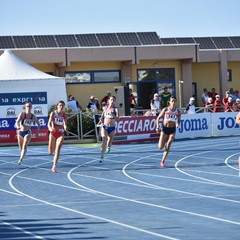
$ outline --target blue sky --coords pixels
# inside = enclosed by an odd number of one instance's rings
[[[36,35],[69,34],[102,33],[127,32],[141,32],[154,31],[161,37],[198,37],[221,36],[240,36],[240,0],[139,0],[1,0],[0,29],[0,36],[19,35]]]

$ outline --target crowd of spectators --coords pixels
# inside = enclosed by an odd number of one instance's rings
[[[201,98],[202,102],[202,108],[203,106],[205,112],[238,112],[240,109],[240,100],[239,91],[232,88],[230,88],[230,90],[225,92],[225,96],[221,97],[216,91],[213,87],[209,93],[206,87],[205,89],[204,87]]]
[[[217,93],[215,88],[212,88],[210,92],[204,87],[201,97],[202,104],[200,104],[201,111],[196,111],[195,98],[191,97],[183,112],[183,113],[188,114],[193,114],[197,112],[240,112],[240,100],[239,91],[232,88],[229,89],[229,91],[226,91],[225,96],[221,96]],[[155,88],[151,94],[151,98],[149,95],[150,105],[151,110],[148,115],[156,116],[162,109],[168,105],[169,98],[171,97],[171,93],[168,91],[168,87],[164,87],[163,91],[160,94],[156,92],[154,94]],[[107,104],[108,100],[112,95],[112,91],[107,91],[107,94],[99,101],[95,96],[91,95],[89,102],[86,107],[86,111],[90,111],[95,112],[102,111]],[[71,95],[69,95],[68,105],[67,106],[73,110],[73,112],[83,111],[83,109],[76,99]],[[135,97],[132,92],[132,89],[129,89],[129,94],[130,108],[138,108],[138,106]]]

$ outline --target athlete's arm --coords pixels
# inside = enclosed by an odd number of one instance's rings
[[[37,125],[38,126],[37,131],[37,136],[39,134],[40,128],[40,123],[37,117],[33,114],[33,118]]]
[[[240,114],[239,112],[236,118],[236,123],[239,124],[240,124]]]
[[[156,130],[157,130],[161,129],[159,127],[159,122],[160,118],[163,118],[165,114],[167,108],[163,108],[159,115],[158,116],[156,120]]]
[[[115,120],[118,121],[119,121],[119,112],[117,107],[115,110],[116,111]]]
[[[22,111],[18,116],[18,117],[15,123],[15,127],[19,130],[21,127],[21,125],[19,124],[22,118],[22,113],[23,115]]]
[[[53,116],[54,112],[51,112],[49,117],[48,124],[48,129],[51,133],[52,132],[54,128],[53,127]]]
[[[181,112],[178,108],[178,122],[176,124],[177,129],[180,125],[181,116]]]

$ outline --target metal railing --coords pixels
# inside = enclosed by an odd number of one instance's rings
[[[100,129],[97,125],[99,118],[101,115],[101,113],[86,112],[82,112],[80,111],[77,113],[67,113],[68,119],[69,133],[70,134],[64,138],[69,139],[75,139],[82,140],[88,138],[95,138],[98,142],[99,138],[99,133]],[[130,109],[130,116],[133,117],[140,117],[157,116],[159,112],[149,109]],[[195,108],[196,114],[207,112],[213,112],[209,110],[211,108],[203,107],[197,107]],[[179,108],[179,109],[183,114],[185,109],[185,108]],[[225,110],[222,107],[223,111]]]

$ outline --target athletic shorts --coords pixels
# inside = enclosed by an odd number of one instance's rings
[[[62,136],[63,136],[64,132],[63,129],[59,129],[59,130],[54,129],[52,132],[49,133],[53,135],[51,136],[54,136],[56,139]]]
[[[25,131],[19,131],[19,135],[24,138],[26,135],[31,134],[31,130],[27,130]]]
[[[103,127],[107,132],[109,134],[114,131],[115,131],[115,126],[111,127],[109,127],[105,125],[103,125]]]
[[[163,133],[167,134],[168,135],[172,134],[176,132],[176,127],[171,127],[171,128],[163,126],[162,129]]]

